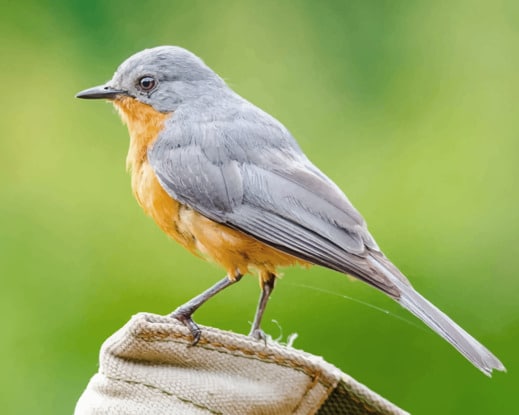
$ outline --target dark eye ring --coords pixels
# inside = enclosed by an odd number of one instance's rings
[[[142,90],[147,91],[148,91],[154,88],[156,84],[156,83],[155,79],[149,76],[146,76],[139,79],[139,85]]]

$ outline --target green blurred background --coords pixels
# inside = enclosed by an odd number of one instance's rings
[[[133,199],[124,166],[129,137],[110,104],[74,100],[75,92],[108,80],[119,63],[137,50],[163,44],[181,45],[197,53],[239,93],[284,122],[312,160],[344,189],[368,222],[378,242],[421,292],[501,357],[510,372],[487,379],[430,330],[415,327],[416,320],[388,298],[365,285],[321,268],[287,270],[267,309],[265,329],[276,338],[282,329],[283,337],[297,331],[295,346],[323,357],[405,409],[418,414],[466,414],[511,413],[517,410],[519,317],[517,265],[519,145],[518,86],[519,4],[515,1],[341,1],[309,2],[185,1],[44,1],[2,2],[0,13],[1,70],[3,83],[0,106],[0,198],[0,310],[2,321],[0,394],[2,414],[69,414],[96,367],[101,342],[140,310],[165,314],[224,275],[221,270],[190,255],[170,240],[142,212]],[[255,278],[247,278],[197,312],[198,322],[246,334],[259,290]],[[388,310],[388,314],[342,297],[343,294]]]

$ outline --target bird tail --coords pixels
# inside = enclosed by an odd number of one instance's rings
[[[476,367],[486,375],[490,377],[493,370],[506,371],[504,365],[486,348],[445,314],[416,291],[394,265],[385,258],[370,257],[370,262],[389,279],[393,282],[400,292],[400,296],[394,299],[447,341],[472,363]]]

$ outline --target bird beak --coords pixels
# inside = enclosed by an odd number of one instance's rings
[[[102,99],[113,100],[117,97],[121,95],[127,95],[127,91],[117,90],[112,88],[106,85],[101,85],[99,86],[93,87],[82,91],[76,94],[76,98],[87,99]]]

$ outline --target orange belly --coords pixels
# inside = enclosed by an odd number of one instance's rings
[[[213,221],[171,198],[161,186],[147,160],[147,150],[163,127],[165,121],[171,114],[158,113],[151,107],[126,96],[114,102],[129,130],[131,140],[127,161],[132,177],[132,190],[138,202],[145,212],[152,217],[162,230],[194,254],[199,254],[215,262],[224,268],[230,278],[234,278],[238,273],[242,275],[252,271],[259,272],[260,281],[268,280],[270,273],[275,274],[277,267],[297,264],[308,265],[303,261],[269,246],[245,234]]]

